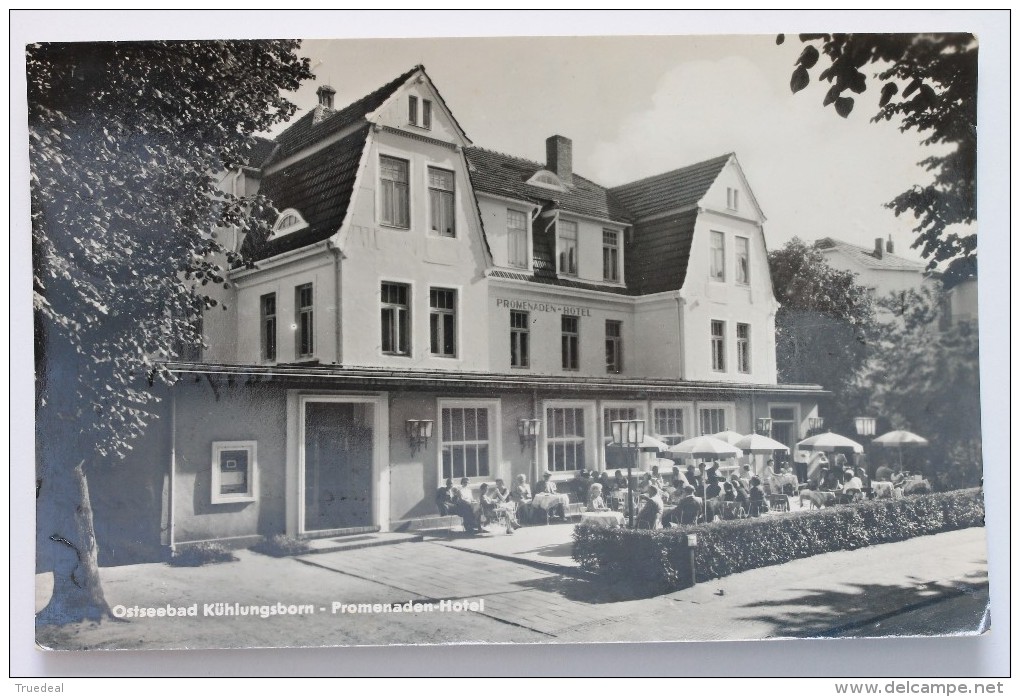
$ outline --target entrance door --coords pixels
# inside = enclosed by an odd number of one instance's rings
[[[328,530],[372,525],[373,435],[373,404],[361,402],[322,402],[305,403],[304,512],[304,531]]]
[[[772,419],[772,432],[771,437],[790,448],[790,454],[784,453],[776,453],[776,463],[790,462],[796,443],[796,413],[794,407],[772,407],[769,414]]]

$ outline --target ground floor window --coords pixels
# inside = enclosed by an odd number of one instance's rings
[[[656,437],[669,445],[674,445],[685,439],[685,408],[677,406],[663,406],[653,408],[653,429]]]
[[[712,434],[727,430],[725,409],[721,408],[702,408],[700,411],[700,430],[702,435],[708,434]]]
[[[585,447],[585,416],[583,408],[573,407],[553,407],[546,410],[547,469],[554,472],[574,471],[586,468]]]
[[[442,475],[443,479],[451,478],[456,481],[464,477],[472,478],[489,477],[491,470],[491,462],[494,455],[494,447],[490,435],[495,430],[491,421],[495,416],[491,405],[476,403],[444,403],[440,410],[441,432],[440,450]]]
[[[256,441],[219,441],[212,444],[212,503],[235,503],[255,500],[256,492],[255,486],[256,478],[256,458],[257,446]]]

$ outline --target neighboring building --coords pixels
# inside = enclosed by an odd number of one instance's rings
[[[559,135],[546,140],[547,162],[539,163],[474,147],[420,65],[346,108],[333,109],[334,90],[320,86],[318,106],[252,155],[251,167],[223,179],[234,192],[262,191],[281,212],[270,240],[228,238],[258,263],[231,271],[232,288],[219,290],[227,310],[210,310],[203,321],[209,345],[199,360],[170,366],[181,379],[171,392],[169,417],[150,436],[167,472],[163,543],[173,546],[211,539],[249,540],[264,535],[316,536],[376,528],[397,530],[414,518],[435,514],[434,493],[444,478],[468,476],[474,485],[523,473],[532,482],[546,469],[565,480],[581,469],[606,469],[610,420],[643,418],[650,434],[669,441],[729,429],[750,433],[758,417],[772,417],[775,434],[791,444],[802,437],[823,393],[817,385],[777,385],[773,296],[763,235],[764,218],[735,156],[731,154],[608,190],[573,171],[572,141]],[[529,421],[539,423],[537,438],[520,434]]]
[[[815,241],[815,247],[823,253],[829,265],[838,270],[849,271],[857,275],[859,284],[865,286],[872,294],[875,300],[888,298],[893,294],[901,294],[912,290],[919,291],[929,280],[924,263],[911,260],[894,254],[894,246],[891,236],[887,241],[877,237],[873,248],[862,247],[829,237]],[[889,311],[879,311],[879,317],[890,315]]]
[[[958,281],[945,291],[945,305],[943,315],[944,326],[949,326],[962,322],[968,322],[976,324],[978,320],[978,283],[975,275]]]

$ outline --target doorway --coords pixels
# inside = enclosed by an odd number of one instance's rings
[[[375,403],[359,401],[310,401],[304,401],[303,478],[303,532],[312,532],[372,526],[373,522],[373,466],[375,459]]]

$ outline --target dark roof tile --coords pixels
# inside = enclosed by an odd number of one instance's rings
[[[696,204],[701,200],[732,155],[731,153],[708,160],[613,188],[608,192],[637,219]]]

